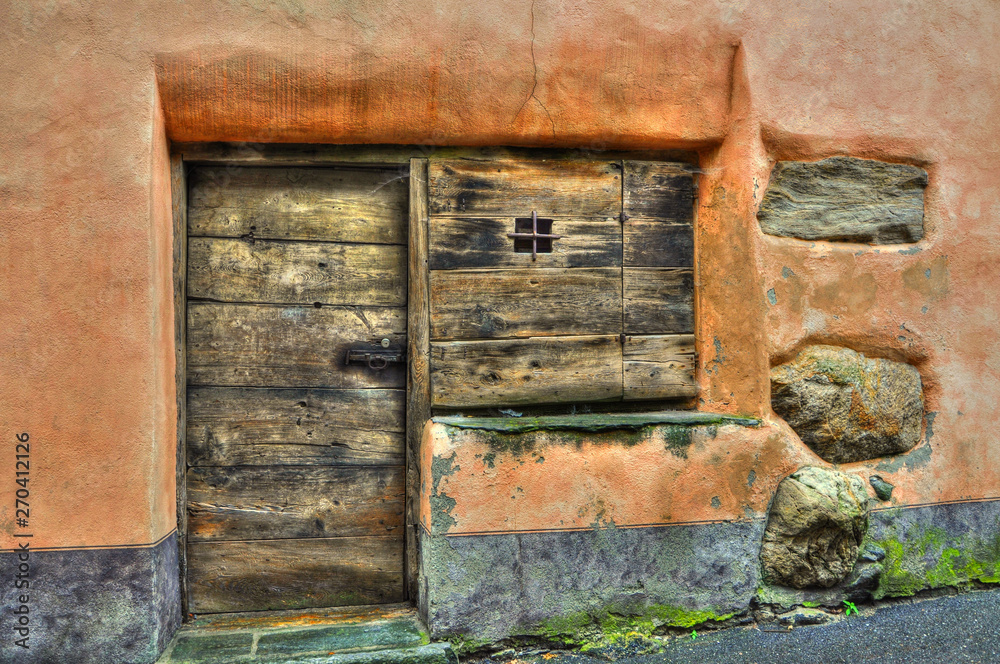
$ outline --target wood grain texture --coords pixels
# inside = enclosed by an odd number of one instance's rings
[[[217,387],[193,387],[188,390],[188,416],[187,420],[188,464],[192,466],[303,465],[401,465],[404,461],[405,404],[403,389],[338,390]]]
[[[928,182],[926,170],[912,166],[846,157],[833,157],[816,162],[778,161],[773,171],[757,216],[763,231],[768,234],[802,239],[880,244],[913,243],[923,238],[924,192]]]
[[[188,545],[190,577],[190,610],[195,613],[268,610],[359,605],[397,602],[403,600],[402,557],[402,540],[396,537],[346,537],[342,538],[215,542],[193,542]]]
[[[276,539],[353,536],[394,536],[402,541],[404,504],[404,467],[400,465],[365,467],[300,466],[208,467],[189,469],[187,483],[188,541]]]
[[[623,268],[624,309],[624,334],[693,334],[693,270],[689,268]]]
[[[239,237],[252,234],[254,238],[313,240],[391,244],[406,244],[408,175],[404,167],[372,168],[347,167],[325,168],[289,168],[204,166],[191,169],[190,175],[188,233],[193,236]]]
[[[250,302],[304,304],[341,304],[379,306],[401,306],[406,304],[406,247],[392,245],[270,241],[217,238],[191,238],[189,243],[188,296],[224,302]]]
[[[519,269],[430,271],[431,338],[435,340],[562,336],[590,334],[616,334],[621,332],[621,271],[617,268],[527,268]]]
[[[187,578],[185,541],[187,530],[185,503],[186,499],[186,386],[186,276],[187,254],[186,222],[187,216],[187,189],[186,166],[180,155],[170,154],[170,180],[172,211],[172,238],[174,317],[175,363],[175,401],[177,410],[175,472],[177,492],[176,499],[177,529],[178,536],[182,615],[187,614]]]
[[[622,353],[618,336],[577,336],[491,341],[467,341],[435,342],[431,344],[432,400],[434,407],[462,407],[616,400],[622,397]]]
[[[694,226],[688,223],[676,224],[657,220],[629,219],[624,225],[624,266],[629,267],[694,267]]]
[[[554,219],[551,233],[564,236],[552,242],[552,253],[539,254],[534,262],[530,253],[514,253],[514,240],[506,235],[515,231],[515,217],[470,218],[466,217],[435,217],[430,228],[430,244],[429,267],[433,270],[478,268],[525,267],[613,267],[621,265],[622,228],[620,222],[603,219]]]
[[[406,344],[406,309],[370,307],[316,307],[190,302],[188,308],[188,385],[354,388],[402,388],[406,384],[403,366],[394,364],[381,371],[374,371],[365,366],[344,364],[348,348],[371,347],[383,338],[388,338],[395,348]]]
[[[694,378],[695,364],[695,343],[694,335],[627,336],[623,348],[623,400],[667,399],[696,396],[697,390]]]
[[[528,160],[506,159],[481,160],[465,159],[435,160],[429,162],[429,208],[431,215],[445,214],[467,216],[530,216],[533,209],[540,217],[617,217],[621,211],[621,175],[619,162],[571,160]]]
[[[197,142],[174,142],[171,148],[187,161],[203,165],[318,166],[385,166],[409,164],[412,159],[425,159],[431,151],[439,159],[473,158],[478,159],[580,159],[579,148],[524,148],[493,146],[435,146],[431,149],[426,145],[253,143]],[[635,151],[605,150],[600,152],[603,161],[640,158],[649,161],[667,161],[697,164],[699,156],[696,151],[675,149]]]
[[[683,164],[664,162],[634,161],[628,160],[623,163],[624,171],[623,204],[626,219],[654,219],[675,223],[691,223],[693,219],[694,203],[694,182],[690,167]]]
[[[419,520],[419,496],[421,477],[419,462],[421,455],[420,449],[423,429],[431,414],[431,396],[429,362],[429,311],[428,254],[429,230],[427,191],[428,164],[427,159],[411,159],[410,164],[409,204],[408,287],[408,348],[406,414],[406,489],[405,582],[407,598],[415,601],[417,597],[420,555],[417,531]]]

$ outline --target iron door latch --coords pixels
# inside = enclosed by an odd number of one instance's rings
[[[406,358],[405,350],[389,348],[388,339],[383,339],[381,348],[349,349],[347,353],[345,365],[358,364],[366,364],[371,369],[378,371],[384,369],[391,363],[404,363]]]

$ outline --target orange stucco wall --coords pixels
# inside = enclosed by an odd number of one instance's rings
[[[839,2],[612,2],[605,0],[470,2],[115,2],[86,3],[9,2],[0,21],[0,271],[0,549],[12,546],[14,484],[9,480],[15,432],[32,435],[32,511],[37,547],[148,543],[169,532],[174,525],[171,246],[166,140],[544,145],[593,148],[694,148],[701,151],[702,175],[698,235],[699,376],[704,408],[769,417],[767,368],[810,341],[836,342],[914,362],[922,372],[933,422],[932,454],[925,465],[898,471],[899,500],[916,503],[1000,493],[995,427],[1000,399],[1000,339],[996,334],[1000,269],[1000,124],[1000,7],[990,3]],[[775,158],[821,158],[835,153],[915,163],[928,169],[926,235],[917,252],[795,242],[762,236],[754,216]],[[789,431],[777,431],[781,443],[761,485],[769,488],[803,451]],[[730,484],[741,464],[697,460],[712,486]],[[732,450],[769,450],[768,434],[726,439]],[[739,514],[737,499],[711,514]],[[755,510],[767,503],[762,496],[748,497]]]

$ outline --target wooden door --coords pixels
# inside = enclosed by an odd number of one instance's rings
[[[403,600],[405,420],[405,363],[390,363],[382,369],[345,362],[349,349],[392,351],[406,349],[406,261],[408,177],[397,168],[205,167],[195,167],[189,172],[187,307],[187,557],[189,610],[194,613],[263,610],[384,603]]]

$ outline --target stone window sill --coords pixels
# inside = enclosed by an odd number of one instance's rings
[[[758,427],[762,424],[760,419],[708,412],[686,411],[659,411],[661,412],[608,414],[593,413],[570,415],[555,415],[531,417],[482,417],[440,416],[431,418],[433,422],[458,428],[484,430],[508,433],[523,433],[542,430],[572,430],[594,432],[611,430],[636,429],[663,424],[684,426],[717,425],[727,424]]]

